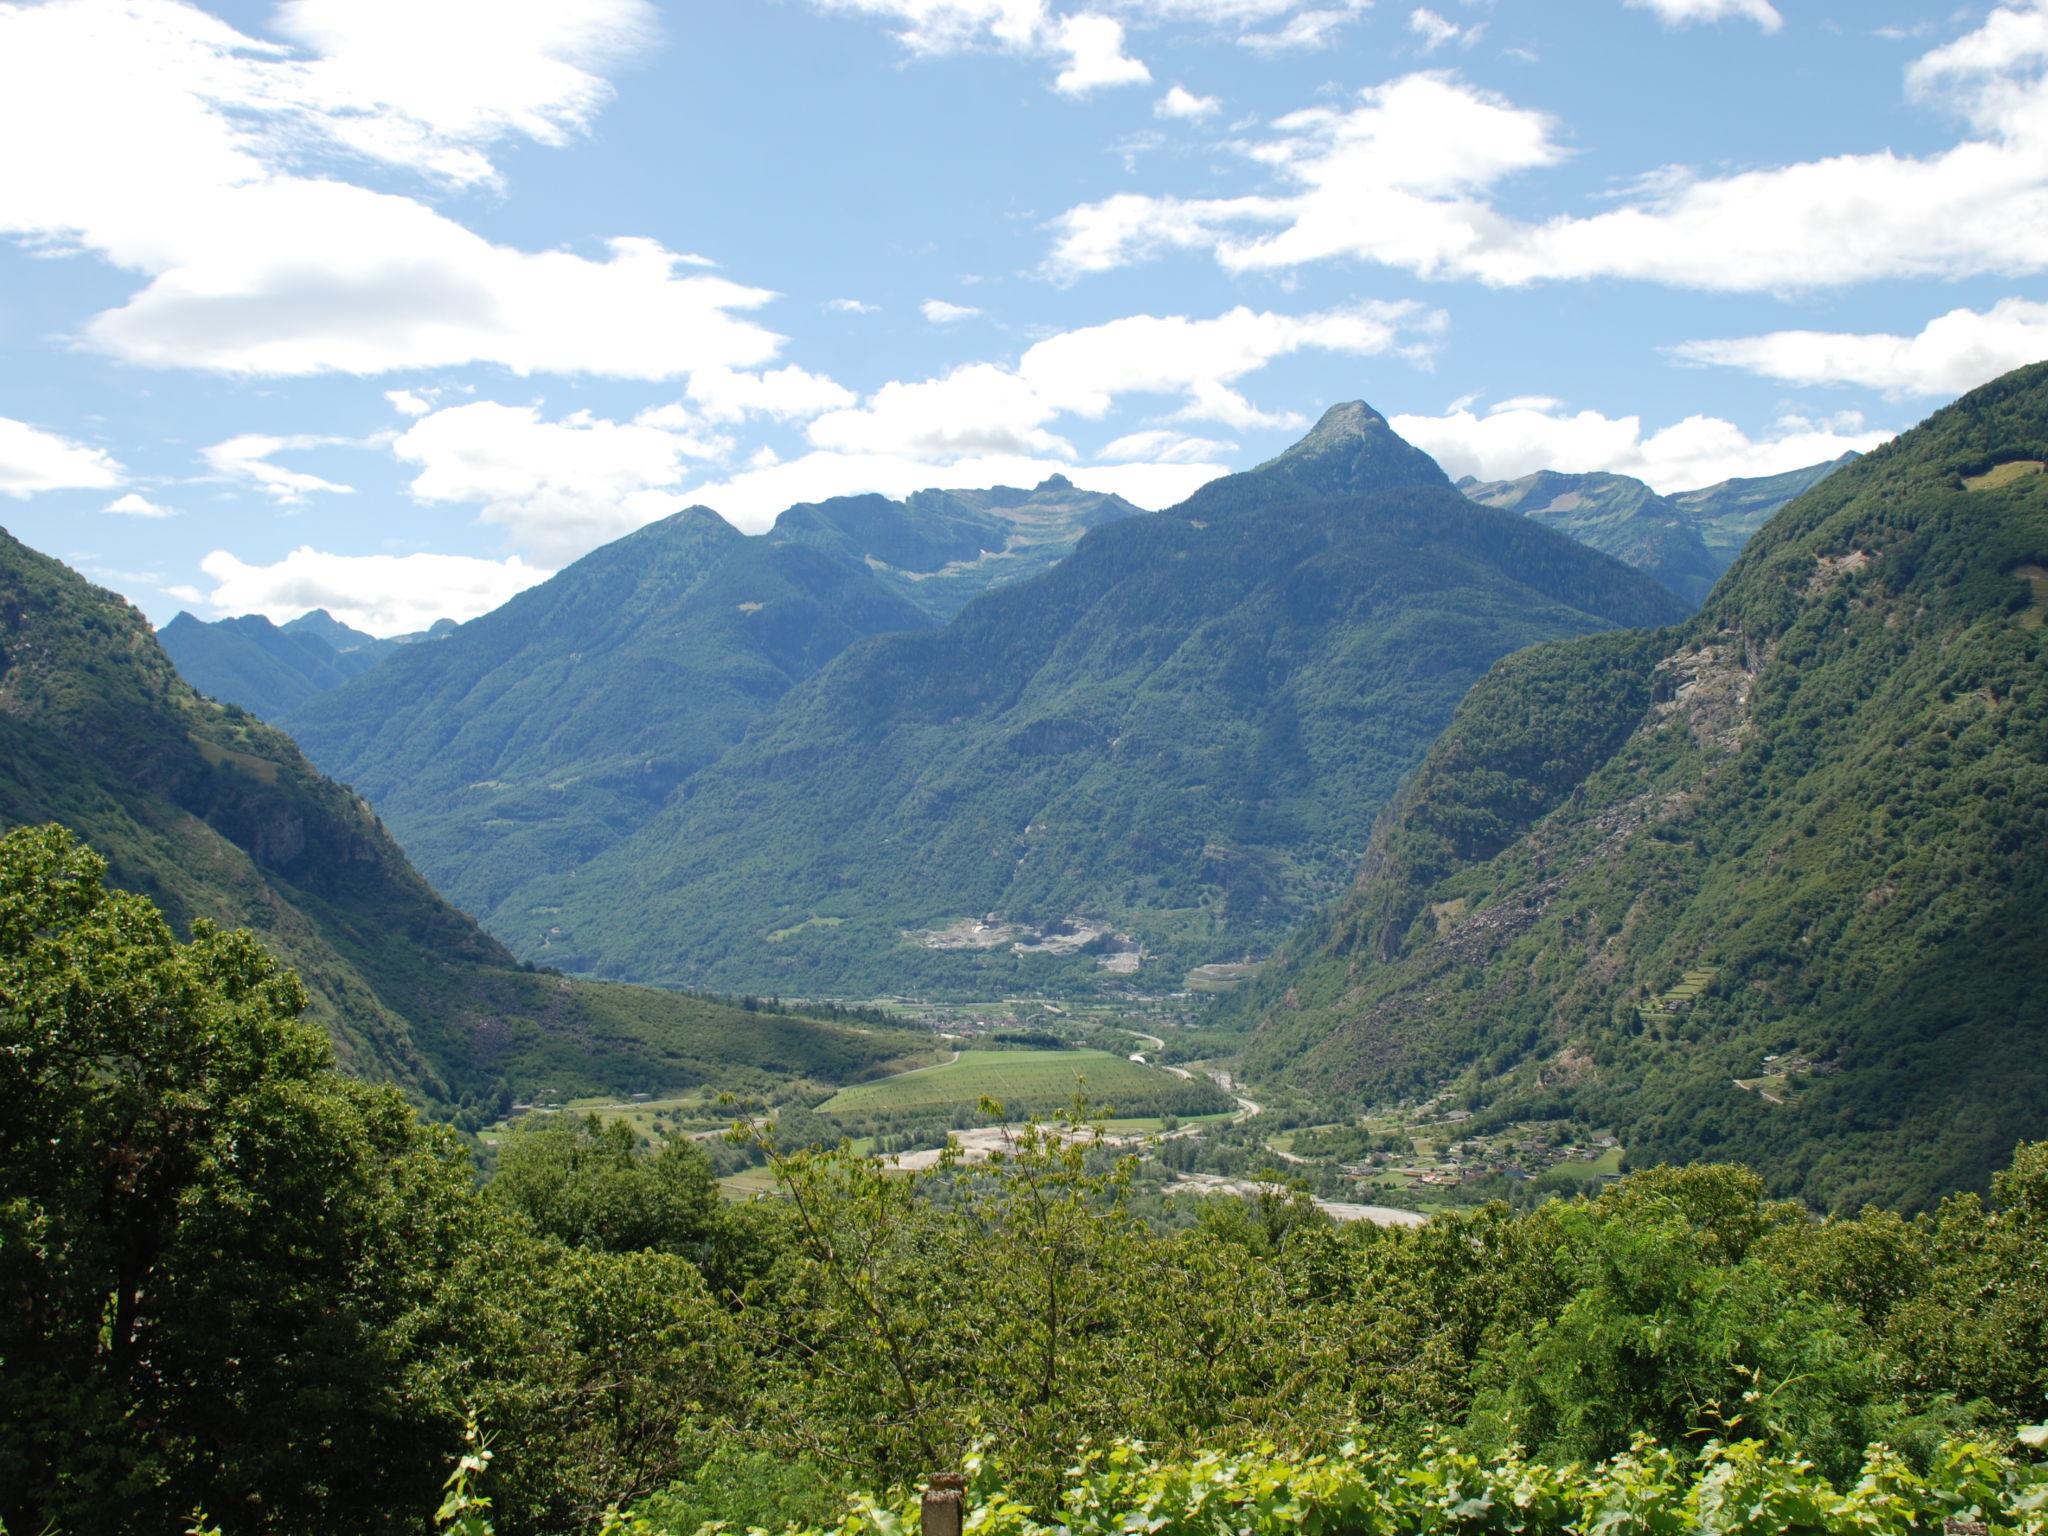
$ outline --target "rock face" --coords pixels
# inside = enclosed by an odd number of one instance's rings
[[[1377,825],[1356,886],[1257,981],[1245,1003],[1261,1020],[1249,1059],[1272,1075],[1359,1100],[1462,1084],[1507,1116],[1568,1114],[1614,1127],[1634,1163],[1730,1158],[1758,1165],[1781,1191],[1827,1206],[1926,1205],[1953,1188],[1979,1186],[2016,1143],[2048,1132],[2048,694],[2044,639],[2023,573],[2048,545],[2048,480],[1985,478],[1996,465],[2039,456],[2048,438],[2048,367],[2034,367],[1974,393],[1880,451],[1827,477],[1768,522],[1692,621],[1661,633],[1597,636],[1509,656],[1480,683]],[[1770,1099],[1746,1089],[1766,1059],[1810,1064]]]

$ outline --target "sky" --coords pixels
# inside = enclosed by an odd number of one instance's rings
[[[1156,508],[1280,450],[1332,403],[1363,397],[1458,477],[1612,469],[1669,492],[1864,451],[1967,389],[2048,351],[2048,0],[1950,6],[1881,0],[909,0],[327,0],[189,5],[170,0],[0,0],[0,524],[134,601],[153,621],[259,612],[281,621],[316,606],[380,635],[477,615],[599,545],[693,503],[758,533],[787,505],[837,494],[1069,479]]]

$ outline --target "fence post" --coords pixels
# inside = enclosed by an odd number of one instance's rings
[[[966,1479],[958,1474],[940,1474],[929,1477],[921,1505],[921,1536],[962,1536],[964,1520],[964,1499]]]

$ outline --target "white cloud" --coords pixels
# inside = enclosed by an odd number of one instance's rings
[[[215,475],[254,484],[283,505],[299,505],[312,493],[352,494],[352,488],[306,472],[297,471],[269,462],[276,453],[330,446],[353,446],[352,440],[308,434],[281,437],[258,434],[243,434],[201,450],[203,459]]]
[[[1162,119],[1192,121],[1201,121],[1213,116],[1222,109],[1219,97],[1194,93],[1177,83],[1153,105],[1154,116]]]
[[[1055,89],[1065,95],[1085,95],[1101,89],[1150,82],[1151,73],[1145,64],[1124,52],[1125,33],[1122,24],[1109,17],[1084,13],[1064,18],[1058,25],[1056,45],[1070,60],[1055,79]]]
[[[2048,304],[2007,298],[1981,314],[1961,307],[1936,318],[1912,336],[1787,330],[1754,337],[1688,342],[1675,350],[1686,361],[1734,367],[1795,384],[1854,384],[1898,397],[1958,395],[2020,366],[2048,359]]]
[[[491,610],[552,574],[513,557],[502,561],[436,554],[345,556],[302,546],[270,565],[249,565],[223,549],[205,555],[200,566],[215,585],[204,601],[218,614],[260,613],[281,623],[315,608],[325,608],[343,623],[383,636],[422,630],[443,617],[466,621]],[[190,589],[164,589],[173,595],[191,601]]]
[[[1746,19],[1754,22],[1769,34],[1782,29],[1783,19],[1769,0],[1623,0],[1631,8],[1652,10],[1668,26],[1682,26],[1701,22],[1731,19]]]
[[[1513,479],[1545,468],[1568,473],[1602,471],[1634,476],[1664,494],[1715,484],[1729,478],[1775,474],[1836,458],[1848,451],[1866,452],[1893,434],[1868,430],[1853,412],[1821,423],[1798,417],[1783,418],[1772,433],[1755,440],[1730,421],[1699,414],[1646,434],[1640,416],[1609,417],[1588,409],[1569,414],[1556,402],[1533,397],[1506,403],[1483,415],[1464,407],[1440,416],[1398,415],[1389,420],[1395,431],[1433,456],[1453,479],[1470,473],[1484,480]]]
[[[880,312],[880,306],[851,298],[836,298],[827,301],[824,307],[830,312],[864,315]]]
[[[132,492],[123,495],[104,507],[101,511],[110,514],[145,519],[166,519],[177,515],[175,510],[150,501],[138,494]]]
[[[1074,446],[1050,428],[1061,415],[1099,421],[1126,395],[1178,397],[1175,419],[1215,421],[1239,429],[1299,425],[1298,416],[1262,411],[1235,389],[1240,380],[1278,358],[1311,349],[1353,356],[1397,355],[1424,362],[1446,322],[1442,314],[1413,304],[1363,303],[1299,317],[1241,307],[1211,319],[1139,315],[1062,333],[1033,344],[1012,367],[982,362],[922,382],[891,382],[856,408],[821,415],[807,430],[814,446],[831,452],[948,458],[972,454],[1073,458]]]
[[[1348,110],[1315,107],[1277,120],[1273,134],[1247,151],[1294,186],[1289,194],[1191,201],[1124,195],[1071,210],[1055,222],[1060,235],[1049,266],[1060,276],[1105,270],[1173,248],[1210,248],[1231,269],[1286,267],[1339,256],[1362,256],[1432,274],[1462,264],[1474,245],[1474,224],[1484,210],[1475,195],[1513,173],[1554,164],[1562,157],[1548,118],[1439,74],[1415,74],[1361,93],[1360,103]],[[1244,238],[1236,230],[1276,225],[1279,233]]]
[[[459,182],[493,179],[482,149],[499,138],[517,135],[555,146],[586,130],[613,92],[601,72],[655,42],[656,13],[646,0],[579,0],[574,6],[521,0],[288,0],[277,9],[276,28],[314,57],[298,71],[303,99],[325,119],[321,126],[348,147],[373,158],[426,170]]]
[[[1097,457],[1103,460],[1141,460],[1168,464],[1213,463],[1237,451],[1237,444],[1185,435],[1168,429],[1147,429],[1121,436],[1105,446]]]
[[[1345,0],[1344,4],[1294,11],[1282,25],[1272,30],[1243,32],[1237,40],[1241,45],[1260,53],[1307,52],[1329,47],[1341,28],[1355,19],[1369,7],[1370,0]]]
[[[1462,47],[1470,47],[1484,33],[1485,27],[1483,23],[1470,26],[1460,26],[1435,11],[1425,8],[1416,8],[1410,13],[1409,30],[1420,37],[1424,53],[1433,52],[1440,47],[1454,43]]]
[[[691,459],[716,455],[730,444],[704,441],[664,424],[673,419],[651,411],[632,423],[618,423],[580,413],[547,422],[536,407],[477,402],[440,410],[418,420],[391,445],[399,461],[419,467],[409,491],[421,503],[480,503],[480,521],[504,527],[519,547],[551,562],[564,562],[680,508],[677,493]]]
[[[841,453],[944,459],[975,455],[1052,456],[1073,457],[1074,447],[1045,427],[1061,410],[1017,373],[989,362],[961,367],[942,377],[918,382],[891,381],[858,407],[827,413],[811,423],[807,434],[818,448]]]
[[[124,483],[125,471],[107,452],[70,440],[17,420],[0,416],[0,493],[20,500],[42,491],[110,488]]]
[[[1645,177],[1612,207],[1595,214],[1520,220],[1497,207],[1493,195],[1507,178],[1559,163],[1564,152],[1551,120],[1445,75],[1413,75],[1374,89],[1349,113],[1317,108],[1281,119],[1242,152],[1271,171],[1274,181],[1257,194],[1224,199],[1123,195],[1071,209],[1057,219],[1048,273],[1068,279],[1182,250],[1206,250],[1231,271],[1280,270],[1341,258],[1376,262],[1428,277],[1473,279],[1496,287],[1607,276],[1716,291],[1795,291],[1888,279],[2039,273],[2048,262],[2048,2],[1995,11],[1982,27],[1914,64],[1907,81],[1915,96],[1963,117],[1975,135],[1922,158],[1880,150],[1705,178],[1680,166]]]
[[[1097,9],[1059,13],[1045,0],[812,0],[820,9],[869,15],[893,24],[900,42],[914,55],[930,57],[983,48],[1023,56],[1065,60],[1053,84],[1061,94],[1081,96],[1106,87],[1144,83],[1152,77],[1144,63],[1126,54],[1123,23]]]
[[[982,312],[979,308],[960,305],[940,299],[929,299],[920,304],[920,310],[927,322],[937,325],[949,325],[980,316]]]
[[[412,390],[394,389],[385,392],[384,398],[401,414],[410,417],[416,417],[427,414],[433,408],[430,400],[420,393]]]
[[[246,36],[196,8],[168,0],[52,0],[36,7],[0,7],[0,143],[37,145],[37,153],[0,156],[0,230],[42,248],[88,251],[146,280],[136,294],[83,327],[88,342],[129,362],[265,375],[360,374],[491,361],[511,369],[668,379],[702,366],[756,366],[775,355],[780,339],[744,315],[771,295],[694,269],[699,261],[638,237],[612,240],[601,257],[562,250],[529,252],[490,242],[418,200],[351,184],[340,175],[359,152],[456,180],[489,179],[481,146],[510,133],[556,142],[585,123],[604,93],[588,66],[632,36],[646,8],[619,0],[572,8],[446,0],[442,6],[323,0],[284,13],[307,39],[340,52],[307,57]],[[485,30],[468,51],[419,52],[418,28]],[[407,43],[374,66],[370,58],[398,29]]]
[[[733,423],[752,415],[764,415],[777,420],[801,419],[854,404],[854,394],[830,378],[793,366],[756,374],[718,368],[701,370],[690,377],[687,393],[710,422]]]

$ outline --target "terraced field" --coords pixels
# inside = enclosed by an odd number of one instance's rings
[[[1188,1080],[1101,1050],[1026,1050],[1018,1051],[967,1051],[951,1062],[845,1088],[820,1107],[823,1113],[839,1116],[947,1111],[957,1107],[974,1108],[984,1096],[997,1099],[1013,1114],[1054,1108],[1070,1100],[1078,1087],[1095,1106],[1134,1115],[1207,1113],[1231,1108],[1228,1098],[1206,1081]]]
[[[1719,967],[1704,967],[1685,972],[1680,984],[1639,1007],[1638,1014],[1645,1025],[1669,1022],[1695,1001],[1719,973]]]

